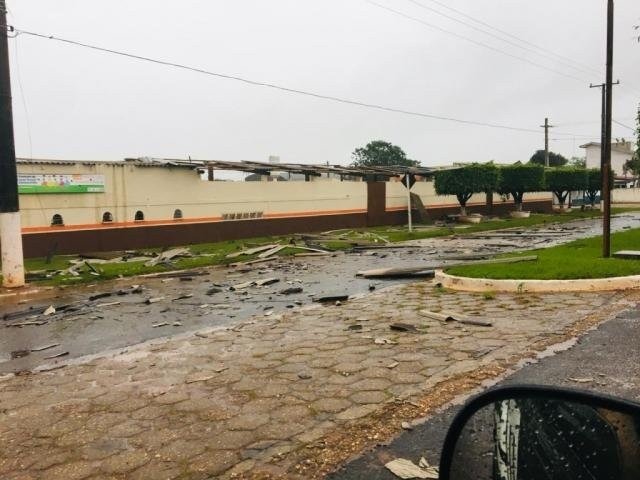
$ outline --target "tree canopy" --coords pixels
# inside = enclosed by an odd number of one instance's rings
[[[499,177],[499,170],[494,164],[479,164],[475,163],[457,169],[443,170],[435,172],[435,190],[438,195],[455,195],[461,207],[462,215],[466,214],[466,204],[474,193],[491,192],[496,191],[498,187]]]
[[[545,174],[543,166],[536,164],[521,164],[519,162],[513,165],[504,166],[500,168],[500,179],[498,187],[498,192],[502,194],[510,194],[513,198],[518,210],[522,209],[523,196],[527,192],[541,191],[545,189]]]
[[[626,161],[624,165],[625,171],[630,171],[635,176],[640,176],[640,105],[638,109],[637,120],[637,126],[636,133],[637,137],[636,144],[636,150],[632,158]]]
[[[379,140],[369,142],[365,147],[357,148],[352,154],[353,161],[352,166],[418,166],[419,162],[407,158],[406,154],[400,147],[385,141]]]
[[[598,193],[602,190],[602,176],[600,168],[594,168],[592,169],[587,169],[587,183],[585,189],[585,194],[591,205],[594,205],[596,201]],[[610,180],[610,187],[613,188],[614,180],[614,176],[613,171],[611,171]]]
[[[566,165],[568,163],[568,159],[562,155],[553,152],[549,152],[549,167],[558,167]],[[534,153],[529,162],[545,166],[545,150],[539,150]]]
[[[555,194],[559,201],[560,205],[564,205],[569,192],[583,190],[587,188],[587,170],[573,167],[547,168],[546,175],[546,181],[547,189]]]

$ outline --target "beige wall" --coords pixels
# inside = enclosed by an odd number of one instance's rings
[[[104,163],[95,165],[85,164],[18,164],[19,173],[61,174],[88,173],[105,175],[105,193],[20,195],[23,227],[48,226],[54,214],[61,214],[66,225],[76,225],[101,223],[103,212],[111,211],[115,222],[130,222],[134,220],[136,211],[141,210],[146,221],[172,220],[175,209],[181,209],[185,219],[198,218],[208,219],[221,217],[225,214],[252,213],[261,213],[265,216],[293,213],[336,212],[340,211],[367,210],[367,185],[362,182],[341,182],[337,180],[327,180],[315,182],[213,182],[201,181],[196,171],[183,168],[138,167],[133,165]]]
[[[283,216],[291,214],[338,213],[342,212],[367,211],[367,183],[324,178],[320,181],[264,182],[203,182],[195,170],[175,167],[142,167],[121,162],[51,164],[19,163],[18,173],[49,174],[100,174],[105,176],[105,193],[20,195],[23,227],[48,227],[54,214],[61,214],[66,226],[100,224],[105,211],[111,212],[115,222],[133,222],[137,210],[143,211],[145,221],[172,221],[175,209],[181,209],[184,219],[216,219],[232,213],[263,217]],[[456,196],[436,196],[433,182],[417,182],[411,191],[420,195],[426,208],[458,205]],[[398,181],[387,182],[387,210],[407,208],[406,188]],[[551,193],[527,193],[524,200],[551,200]],[[485,194],[475,194],[468,204],[485,204]],[[494,196],[494,203],[500,202],[499,196]]]
[[[622,204],[629,203],[631,204],[640,203],[640,188],[623,188],[619,189],[612,189],[612,203],[617,204]]]

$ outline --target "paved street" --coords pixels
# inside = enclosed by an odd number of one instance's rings
[[[600,219],[589,219],[562,225],[542,225],[525,231],[532,232],[536,237],[521,236],[512,230],[502,239],[496,231],[495,237],[471,236],[445,237],[408,242],[415,247],[348,253],[338,252],[335,257],[281,258],[273,262],[237,268],[208,268],[184,282],[177,278],[129,278],[84,286],[70,287],[60,290],[45,290],[39,295],[24,298],[0,292],[0,319],[6,314],[27,311],[27,315],[0,321],[0,374],[34,369],[53,354],[69,352],[65,359],[101,353],[106,350],[123,348],[156,338],[167,337],[204,328],[235,325],[267,310],[277,313],[311,305],[313,296],[329,293],[354,294],[368,293],[370,286],[380,288],[408,280],[369,280],[355,277],[356,271],[377,268],[442,264],[443,259],[463,255],[492,255],[502,252],[543,247],[595,235],[600,227]],[[638,226],[640,213],[628,213],[613,218],[611,228],[615,231]],[[270,285],[231,290],[235,284],[275,277],[280,282]],[[49,306],[74,305],[71,309],[50,315],[29,314],[28,309],[45,309]],[[55,350],[32,351],[29,355],[13,358],[11,352],[35,349],[54,344],[58,345]],[[132,285],[140,285],[141,289],[135,293],[123,295],[117,293],[130,290]],[[297,293],[282,295],[280,291],[295,287],[303,290]],[[149,305],[144,301],[152,298],[160,300]]]
[[[210,329],[140,345],[104,358],[82,359],[63,368],[31,374],[5,376],[0,383],[0,476],[7,479],[160,478],[319,478],[360,451],[398,435],[401,420],[421,417],[538,350],[568,338],[632,305],[626,294],[488,295],[443,292],[430,282],[397,286],[340,304],[258,316],[226,328]],[[439,322],[418,315],[421,308],[433,311],[450,310],[495,322],[491,328]],[[389,326],[397,321],[417,326],[417,332],[392,331]]]
[[[640,353],[637,346],[640,341],[640,312],[637,305],[612,320],[603,324],[597,329],[585,335],[570,349],[545,358],[536,363],[528,365],[501,381],[498,385],[521,384],[551,385],[595,391],[640,402]],[[398,480],[384,467],[385,463],[396,458],[406,458],[417,463],[422,456],[428,458],[431,464],[437,465],[446,432],[455,413],[459,410],[459,406],[453,406],[430,418],[412,431],[402,433],[388,445],[379,447],[355,459],[331,476],[329,480]],[[573,379],[589,380],[582,383],[576,383]]]

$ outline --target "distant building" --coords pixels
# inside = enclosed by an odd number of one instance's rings
[[[624,168],[625,163],[632,158],[634,153],[633,148],[633,143],[624,140],[612,144],[611,166],[616,177],[622,177],[633,178],[632,172],[626,172]],[[601,144],[596,142],[591,142],[579,147],[585,149],[586,155],[586,168],[600,168],[601,162]]]

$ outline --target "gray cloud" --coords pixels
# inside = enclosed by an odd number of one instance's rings
[[[518,49],[425,10],[405,0],[375,0],[399,11],[514,54],[579,77],[582,81],[566,78],[445,34],[359,0],[283,0],[151,1],[9,0],[9,21],[18,27],[300,89],[416,111],[536,129],[548,115],[559,131],[598,137],[600,96],[587,85],[603,79]],[[502,163],[525,159],[544,144],[542,134],[521,133],[412,117],[327,102],[107,55],[22,35],[11,41],[12,68],[17,154],[61,158],[121,159],[126,156],[186,157],[234,160],[265,160],[273,153],[286,161],[348,163],[352,149],[372,139],[385,139],[401,145],[411,157],[430,165],[494,159]],[[604,53],[605,2],[597,0],[538,1],[514,0],[447,0],[447,4],[578,62],[603,69]],[[640,97],[640,45],[633,40],[633,25],[638,23],[640,6],[636,0],[617,0],[615,74],[626,86],[616,90],[614,117],[631,126]],[[578,146],[587,140],[553,134],[552,149],[567,155],[583,154]],[[613,136],[631,138],[634,133],[616,125]],[[440,10],[427,0],[417,0]]]

